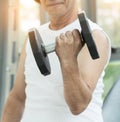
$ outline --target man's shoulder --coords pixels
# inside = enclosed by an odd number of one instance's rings
[[[91,21],[93,20],[88,19],[88,22],[91,29],[93,31],[97,29],[98,30],[102,30],[102,29],[99,24],[96,24],[98,23]]]
[[[41,25],[36,28],[40,31],[41,30],[47,29],[49,26],[49,22],[46,23]]]

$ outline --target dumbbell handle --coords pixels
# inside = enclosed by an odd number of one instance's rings
[[[49,44],[45,46],[44,45],[45,51],[47,54],[55,51],[56,42],[55,44],[55,42],[50,44]]]

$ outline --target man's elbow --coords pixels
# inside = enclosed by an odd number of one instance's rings
[[[78,115],[84,111],[88,106],[90,102],[92,97],[90,97],[86,100],[85,100],[77,105],[74,105],[74,106],[70,108],[72,114],[74,115]]]

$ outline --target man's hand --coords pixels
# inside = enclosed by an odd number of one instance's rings
[[[71,31],[73,32],[69,31],[67,31],[64,35],[63,33],[59,36],[56,38],[56,54],[58,55],[60,62],[64,62],[67,63],[65,62],[70,61],[77,60],[77,57],[79,52],[82,48],[84,44],[81,38],[79,31],[75,29],[76,30]]]

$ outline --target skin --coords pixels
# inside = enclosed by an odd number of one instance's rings
[[[93,92],[96,86],[98,80],[105,66],[109,56],[110,50],[110,46],[109,42],[104,33],[99,30],[94,30],[92,33],[95,42],[100,56],[100,58],[96,60],[92,60],[90,55],[86,46],[81,40],[79,31],[75,29],[75,30],[60,34],[60,36],[56,37],[56,50],[55,50],[60,62],[62,72],[64,87],[64,95],[66,102],[68,105],[72,113],[75,115],[79,114],[86,109],[92,97]],[[25,94],[25,86],[24,65],[26,55],[25,52],[25,45],[24,47],[21,56],[20,62],[13,89],[12,90],[9,96],[5,106],[2,118],[2,122],[19,122],[22,116],[23,111],[26,97]],[[50,17],[51,22],[49,27],[53,30],[58,30],[64,27],[68,24],[72,22],[77,19],[77,12],[78,14],[76,0],[40,0],[41,5],[48,13]]]
[[[20,122],[20,120],[22,116],[24,108],[25,100],[26,97],[25,92],[26,83],[25,85],[24,67],[25,59],[26,55],[25,53],[25,49],[26,41],[25,44],[22,50],[21,56],[20,58],[20,62],[18,68],[18,69],[14,83],[14,85],[7,99],[6,104],[4,108],[1,122]]]
[[[56,30],[60,29],[72,22],[77,19],[77,15],[78,11],[76,2],[72,0],[40,0],[40,2],[43,8],[48,12],[50,19],[51,23],[50,26],[51,29]]]

